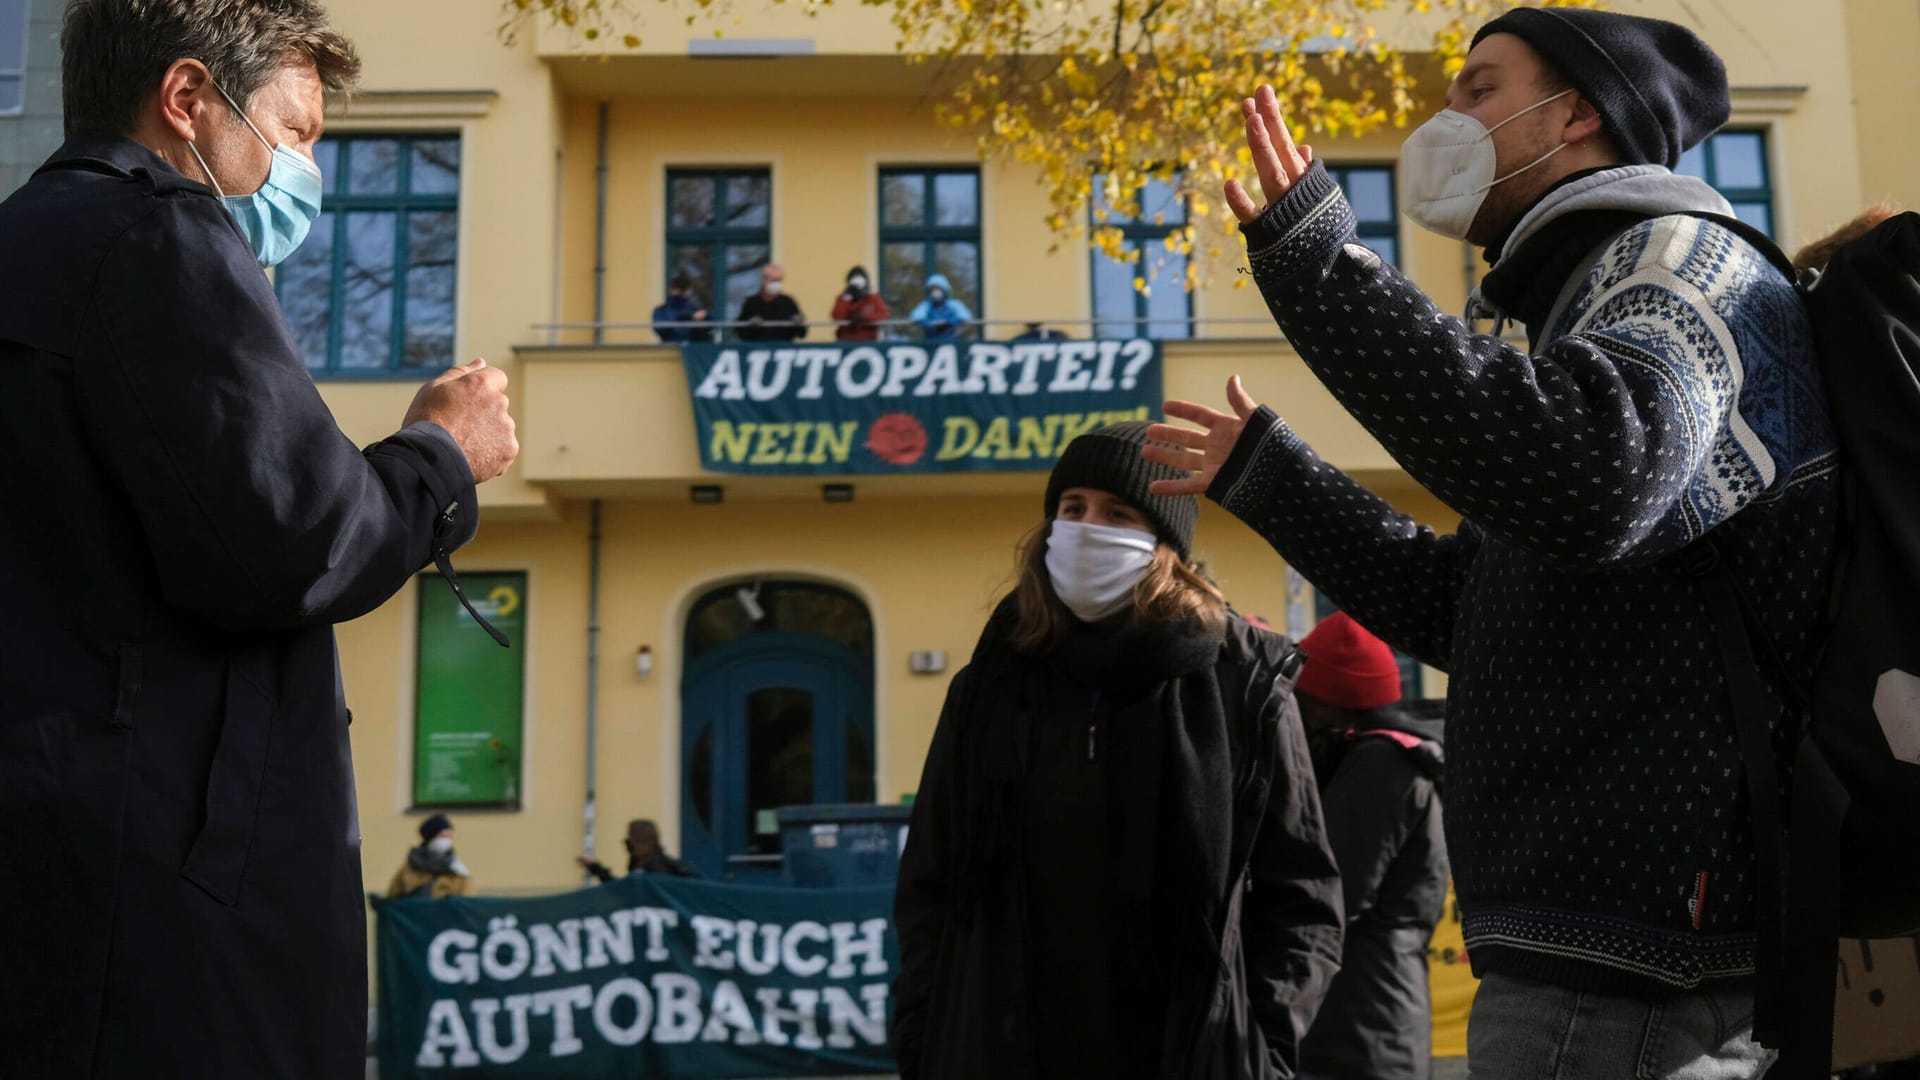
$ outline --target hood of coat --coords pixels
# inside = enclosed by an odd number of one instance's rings
[[[949,279],[942,273],[933,273],[928,276],[924,284],[925,289],[930,290],[937,288],[944,290],[948,298],[953,297],[953,289]]]
[[[1709,213],[1733,217],[1733,206],[1704,180],[1674,173],[1660,165],[1638,165],[1604,169],[1579,178],[1549,192],[1520,219],[1501,246],[1501,261],[1523,248],[1526,242],[1557,220],[1573,213],[1592,211],[1611,211],[1651,218],[1684,213]]]

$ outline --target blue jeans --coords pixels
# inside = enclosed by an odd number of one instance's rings
[[[1590,994],[1501,975],[1489,975],[1480,985],[1471,1010],[1468,1032],[1470,1080],[1754,1080],[1765,1075],[1777,1055],[1752,1041],[1753,998],[1749,993],[1704,991],[1658,1000]]]

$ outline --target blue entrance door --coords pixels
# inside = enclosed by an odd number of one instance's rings
[[[781,806],[873,800],[873,713],[870,666],[848,646],[820,636],[776,631],[751,634],[711,649],[690,662],[683,683],[683,767],[682,844],[685,855],[708,876],[749,879],[774,875],[781,843],[772,811]]]

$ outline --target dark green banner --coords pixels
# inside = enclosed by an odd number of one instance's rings
[[[654,875],[633,875],[594,888],[545,898],[376,900],[380,1075],[387,1080],[477,1075],[503,1080],[767,1077],[895,1072],[887,1042],[891,983],[898,970],[898,945],[890,923],[893,890],[752,887]]]
[[[1131,339],[925,344],[880,342],[830,345],[691,344],[680,347],[693,400],[702,464],[711,471],[749,474],[879,474],[957,471],[1046,471],[1073,437],[1107,424],[1156,416],[1162,401],[1162,356],[1158,340]]]
[[[413,803],[417,806],[519,806],[526,648],[502,650],[435,575],[422,575],[417,586],[419,605]],[[463,580],[476,609],[517,643],[526,641],[527,575],[523,572],[465,574]]]

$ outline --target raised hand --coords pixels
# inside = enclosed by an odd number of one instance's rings
[[[1154,481],[1150,487],[1151,494],[1165,496],[1204,495],[1234,449],[1248,420],[1260,407],[1245,390],[1238,374],[1227,383],[1227,398],[1233,413],[1229,415],[1203,405],[1176,400],[1165,403],[1166,416],[1199,425],[1200,430],[1163,424],[1153,424],[1147,431],[1148,444],[1141,450],[1144,459],[1185,471],[1191,475],[1181,479]]]
[[[1271,87],[1262,85],[1254,96],[1241,101],[1241,111],[1245,121],[1247,142],[1266,202],[1258,205],[1238,179],[1227,180],[1224,191],[1226,201],[1242,225],[1253,222],[1282,197],[1307,170],[1313,159],[1312,147],[1304,144],[1296,146],[1285,123],[1276,94]]]

